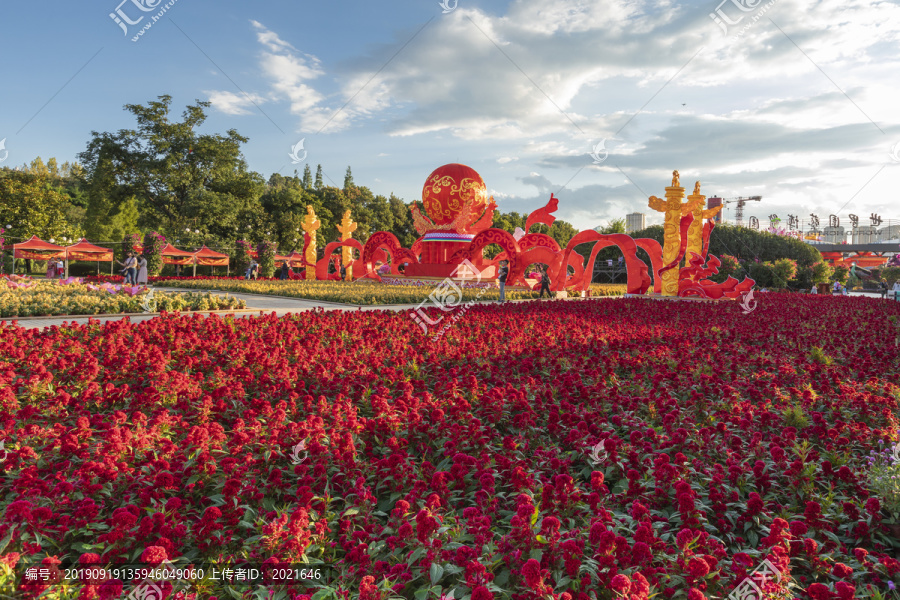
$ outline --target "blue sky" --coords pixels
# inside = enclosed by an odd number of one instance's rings
[[[6,52],[1,66],[0,140],[6,139],[4,166],[24,164],[37,156],[73,161],[95,131],[113,131],[134,125],[122,105],[173,95],[174,119],[196,99],[213,101],[204,131],[222,132],[233,127],[251,140],[243,148],[250,168],[264,175],[319,165],[337,186],[350,164],[356,182],[384,195],[392,192],[408,201],[419,197],[424,180],[434,168],[449,162],[467,163],[481,174],[502,210],[528,212],[545,204],[552,192],[561,200],[558,216],[586,229],[633,211],[648,213],[649,222],[662,222],[646,208],[648,195],[662,196],[675,168],[689,190],[699,178],[705,195],[763,195],[744,212],[766,224],[769,214],[819,215],[824,224],[833,212],[847,225],[847,214],[898,219],[897,190],[900,186],[900,121],[897,114],[900,8],[892,2],[759,0],[648,2],[637,0],[529,0],[494,2],[468,0],[322,3],[292,0],[263,2],[178,0],[134,43],[131,37],[167,4],[160,0],[92,0],[79,3],[5,3],[0,30]],[[125,33],[109,16],[118,9],[132,21],[145,17]],[[307,155],[303,164],[291,165],[290,148],[302,139]],[[727,24],[724,31],[709,14]]]

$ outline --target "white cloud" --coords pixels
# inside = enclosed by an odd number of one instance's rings
[[[209,95],[209,100],[214,108],[230,115],[241,115],[250,114],[250,109],[254,104],[258,105],[265,102],[265,98],[256,94],[251,94],[237,93],[226,91],[217,91],[213,90],[204,92]]]

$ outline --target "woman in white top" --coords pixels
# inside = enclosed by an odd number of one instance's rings
[[[138,260],[137,267],[138,269],[137,280],[136,284],[141,285],[139,284],[147,285],[148,281],[148,273],[147,268],[148,264],[147,260],[145,256],[141,255]]]

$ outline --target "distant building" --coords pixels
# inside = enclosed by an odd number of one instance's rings
[[[842,226],[833,227],[829,226],[824,228],[823,242],[837,244],[846,241],[845,228]]]
[[[900,225],[891,225],[878,231],[878,238],[879,242],[884,243],[900,241]]]
[[[645,229],[645,213],[635,213],[626,214],[626,219],[625,228],[627,234]]]
[[[711,209],[723,205],[723,199],[719,197],[709,197],[707,203],[707,207]],[[714,216],[713,220],[716,224],[720,224],[722,221],[722,209]]]
[[[876,242],[877,234],[876,228],[872,226],[861,226],[853,230],[852,243],[857,244],[868,244]]]

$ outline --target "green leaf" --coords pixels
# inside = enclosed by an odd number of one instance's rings
[[[410,566],[417,562],[425,553],[425,548],[417,548],[412,554],[407,562],[408,566]]]
[[[415,600],[425,600],[430,592],[430,589],[421,589],[414,593]]]
[[[432,585],[436,585],[443,575],[444,570],[442,566],[436,563],[432,563],[430,569],[430,578]]]

